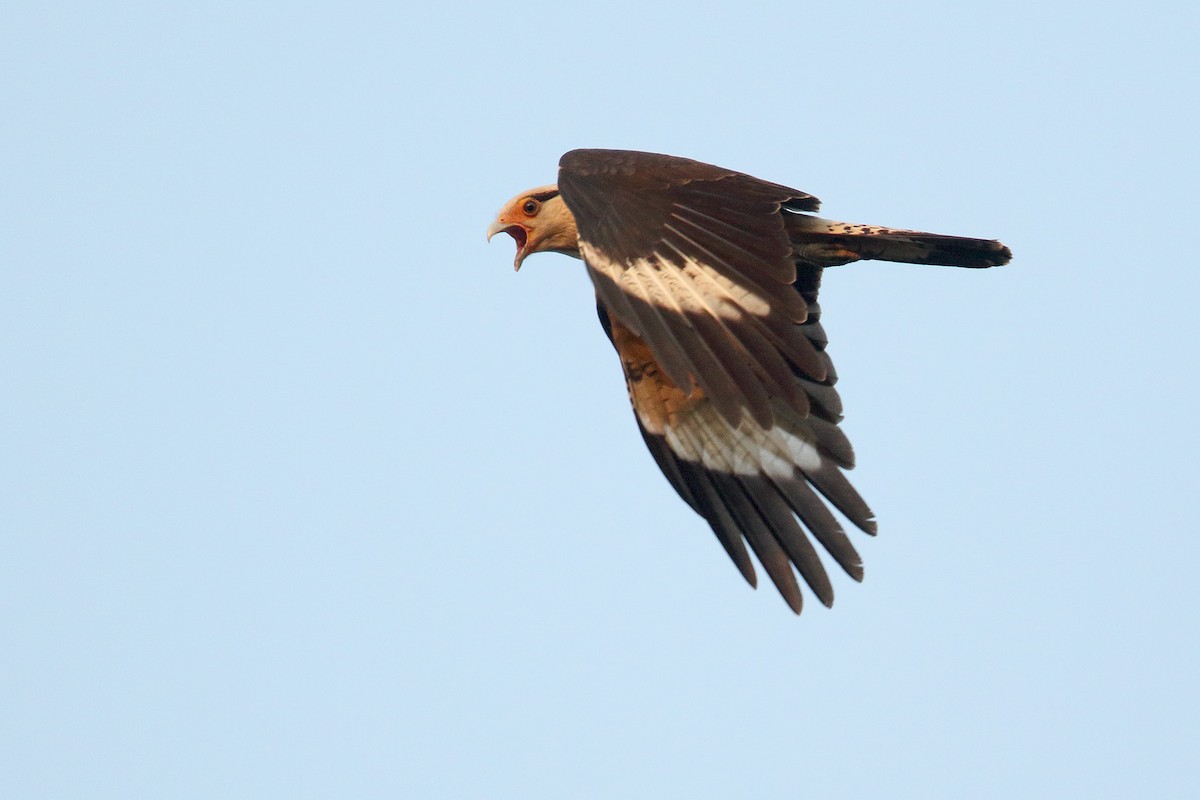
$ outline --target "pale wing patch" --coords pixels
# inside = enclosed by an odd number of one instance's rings
[[[764,428],[745,415],[735,428],[709,403],[701,402],[672,418],[665,427],[664,433],[668,443],[678,457],[717,471],[742,475],[768,475],[772,477],[785,479],[794,477],[797,468],[806,473],[817,471],[823,463],[819,452],[805,432],[797,427],[790,428],[777,424],[769,428]]]
[[[589,265],[613,279],[620,288],[632,296],[670,311],[706,312],[725,320],[742,321],[746,312],[763,318],[771,313],[771,305],[765,298],[724,276],[709,266],[676,250],[683,263],[683,267],[657,253],[650,258],[639,258],[627,264],[618,264],[587,242],[580,240],[580,254]]]
[[[767,316],[772,310],[769,302],[746,286],[738,283],[709,265],[704,263],[689,255],[669,241],[663,243],[674,251],[683,264],[682,268],[677,268],[693,282],[697,285],[705,287],[706,296],[717,301],[717,306],[731,302],[748,312],[760,316]],[[713,293],[712,288],[719,288],[719,294]]]
[[[771,306],[765,299],[698,261],[676,250],[683,262],[681,272],[690,282],[693,289],[701,294],[707,305],[722,317],[728,319],[741,320],[746,313],[764,317],[771,313]]]
[[[772,398],[782,398],[796,414],[807,415],[811,406],[795,371],[820,382],[826,378],[828,367],[796,321],[808,318],[806,300],[790,286],[780,286],[779,296],[768,294],[762,286],[722,272],[701,257],[683,251],[664,238],[652,253],[620,262],[585,240],[580,240],[580,252],[588,267],[599,298],[612,313],[652,347],[658,362],[675,384],[688,390],[698,384],[725,418],[736,425],[745,412],[766,428],[773,424]]]

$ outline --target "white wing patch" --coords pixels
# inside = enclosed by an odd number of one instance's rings
[[[683,264],[682,268],[657,253],[648,258],[639,258],[627,264],[618,264],[582,238],[579,243],[581,257],[593,268],[608,275],[622,290],[631,296],[669,311],[706,312],[720,319],[735,321],[743,320],[746,313],[765,318],[772,312],[771,304],[766,298],[722,275],[712,267],[676,251]]]
[[[707,469],[744,475],[764,474],[777,478],[793,478],[798,467],[804,473],[816,472],[823,463],[820,454],[810,439],[811,435],[798,426],[791,429],[778,424],[768,429],[761,427],[748,415],[744,415],[736,429],[709,402],[701,402],[678,415],[665,426],[664,434],[668,444],[679,458],[703,465]],[[778,418],[785,419],[787,415],[779,414]]]

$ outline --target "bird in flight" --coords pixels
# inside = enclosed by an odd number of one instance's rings
[[[859,556],[829,505],[868,535],[877,532],[873,513],[843,473],[855,464],[851,445],[839,425],[843,411],[817,299],[823,269],[865,259],[977,268],[1003,265],[1011,259],[1010,249],[995,241],[833,221],[815,216],[820,201],[807,193],[690,159],[632,151],[584,149],[568,152],[560,159],[558,183],[523,192],[503,206],[487,234],[509,233],[517,244],[515,268],[534,252],[557,252],[583,259],[594,286],[600,322],[620,358],[637,423],[651,454],[682,499],[706,520],[747,582],[757,585],[747,543],[791,609],[800,614],[803,603],[796,572],[824,605],[832,606],[834,590],[810,535],[849,576],[861,582],[864,570]]]

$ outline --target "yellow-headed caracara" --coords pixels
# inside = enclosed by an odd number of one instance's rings
[[[877,530],[872,512],[842,473],[855,463],[852,448],[838,424],[843,414],[816,299],[823,269],[863,259],[979,268],[1007,264],[1011,252],[999,242],[832,221],[812,215],[820,203],[812,195],[726,169],[678,157],[629,151],[573,150],[560,159],[558,184],[521,193],[505,205],[487,233],[507,232],[517,241],[516,268],[531,254],[550,250],[583,259],[595,288],[599,318],[620,358],[637,422],[648,448],[679,495],[706,520],[747,582],[757,584],[746,541],[792,610],[799,614],[803,601],[793,566],[823,605],[831,606],[834,591],[808,532],[854,580],[863,579],[861,559],[826,502],[869,535]]]

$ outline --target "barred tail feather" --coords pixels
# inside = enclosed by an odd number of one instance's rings
[[[924,232],[840,222],[799,214],[786,216],[789,235],[798,259],[823,266],[832,266],[867,259],[920,264],[981,268],[1003,265],[1011,260],[1011,251],[999,241],[928,233]]]

